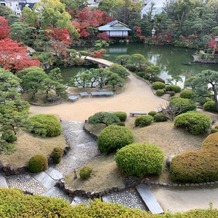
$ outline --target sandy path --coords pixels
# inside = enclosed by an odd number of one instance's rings
[[[79,121],[83,121],[95,113],[101,111],[113,112],[114,111],[123,111],[127,113],[132,112],[139,111],[148,112],[152,110],[156,110],[161,104],[164,104],[164,100],[154,95],[151,89],[148,84],[132,75],[129,76],[129,81],[126,85],[125,90],[121,93],[117,95],[110,97],[95,97],[81,98],[77,101],[73,103],[74,102],[69,102],[58,105],[45,107],[37,106],[31,106],[30,111],[32,113],[37,114],[41,113],[46,114],[54,114],[59,116],[63,120]]]

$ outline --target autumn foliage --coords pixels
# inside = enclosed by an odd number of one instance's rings
[[[8,36],[9,38],[9,34],[10,26],[8,26],[8,23],[6,19],[5,18],[5,17],[0,16],[0,40],[3,39],[7,38]]]
[[[27,47],[21,45],[21,44],[14,41],[8,38],[0,40],[0,66],[7,70],[14,72],[31,66],[39,66],[40,64],[39,60],[37,59],[33,59],[29,56],[28,52]]]
[[[102,58],[102,57],[105,52],[105,50],[104,49],[100,49],[102,50],[95,51],[90,54],[91,57],[98,58]]]
[[[111,21],[112,19],[112,17],[108,16],[106,13],[106,12],[99,10],[94,10],[89,7],[87,7],[81,10],[78,10],[75,17],[77,18],[76,21],[73,21],[72,24],[77,31],[79,32],[80,36],[80,37],[87,38],[91,36],[93,32],[91,31],[94,29]]]

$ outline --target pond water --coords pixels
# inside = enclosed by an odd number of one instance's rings
[[[179,48],[175,47],[167,46],[151,46],[140,44],[115,44],[107,48],[107,52],[104,56],[104,58],[111,61],[115,60],[116,56],[120,55],[129,54],[129,55],[137,53],[144,55],[146,59],[156,65],[160,66],[161,72],[159,76],[167,82],[179,76],[183,81],[176,83],[182,86],[185,80],[185,79],[202,71],[203,70],[209,69],[218,71],[218,64],[202,64],[192,63],[192,56],[196,51],[192,49]],[[64,80],[66,83],[69,81],[69,77],[76,75],[76,73],[83,70],[88,68],[74,67],[66,68],[62,69]]]

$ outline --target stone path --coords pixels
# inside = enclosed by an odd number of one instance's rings
[[[57,187],[55,185],[58,180],[64,178],[68,173],[81,166],[98,154],[97,146],[95,141],[87,134],[83,130],[83,123],[79,122],[73,122],[63,121],[62,124],[63,131],[67,142],[71,148],[67,154],[67,155],[63,157],[61,163],[55,166],[51,166],[44,172],[36,174],[25,173],[25,174],[4,177],[4,176],[0,174],[0,187],[18,188],[24,191],[45,196],[60,197],[70,201],[73,200],[68,196],[61,190]]]

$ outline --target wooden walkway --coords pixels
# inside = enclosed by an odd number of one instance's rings
[[[115,64],[113,62],[103,59],[99,58],[95,58],[88,56],[81,56],[82,59],[88,60],[95,63],[100,64],[101,64],[108,67],[113,64]]]

